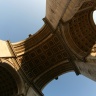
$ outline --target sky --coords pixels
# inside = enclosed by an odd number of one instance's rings
[[[0,0],[0,39],[5,40],[10,40],[12,42],[16,42],[22,40],[23,40],[28,37],[29,34],[33,34],[37,32],[42,26],[44,23],[42,19],[43,18],[45,17],[46,5],[46,0]],[[74,72],[69,72],[71,73],[62,74],[64,75],[59,76],[58,80],[52,80],[43,90],[44,95],[47,96],[96,96],[96,82],[93,81],[81,75],[77,76],[76,75]],[[94,21],[96,22],[96,12],[95,10],[93,17],[94,17]]]
[[[45,17],[45,9],[46,4],[45,0],[0,0],[0,39],[5,40],[11,40],[9,41],[14,42],[22,40],[28,37],[29,34],[33,34],[37,32],[41,27],[44,23],[42,19],[43,18]]]

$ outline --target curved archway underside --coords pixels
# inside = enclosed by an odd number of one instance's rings
[[[10,72],[9,72],[4,68],[0,66],[0,95],[3,96],[12,96],[16,94],[18,94],[18,90],[15,80],[12,76]]]
[[[34,83],[38,89],[39,87],[40,91],[49,81],[55,78],[59,75],[66,72],[73,71],[77,73],[75,74],[80,74],[79,70],[76,65],[74,61],[77,60],[85,61],[86,57],[90,52],[92,47],[96,40],[96,26],[93,26],[92,11],[93,13],[95,6],[96,8],[96,1],[94,0],[84,0],[84,2],[80,3],[82,1],[74,2],[75,3],[73,4],[78,4],[78,7],[76,7],[77,5],[72,9],[74,10],[69,11],[69,15],[68,15],[68,10],[74,5],[71,5],[74,0],[70,0],[70,2],[67,2],[68,6],[63,10],[67,11],[59,18],[58,15],[57,14],[58,22],[56,27],[52,26],[52,21],[48,20],[47,15],[45,18],[45,24],[36,34],[28,36],[30,37],[26,39],[26,40],[15,43],[6,42],[8,43],[8,46],[11,51],[12,57],[15,57],[18,66],[18,70],[22,70],[20,71],[24,74],[24,78],[25,78],[33,84]],[[54,14],[54,9],[53,11],[51,10]],[[72,16],[70,15],[71,13],[72,11]],[[68,18],[66,17],[67,15],[69,16]],[[48,1],[52,2],[50,0]],[[56,2],[54,0],[52,1]]]
[[[93,22],[91,18],[92,18],[92,16],[91,14],[94,9],[95,5],[93,1],[86,1],[88,2],[84,2],[78,11],[73,17],[72,19],[66,22],[63,22],[61,18],[61,22],[60,20],[59,25],[55,31],[52,28],[48,21],[47,22],[45,17],[45,24],[35,35],[31,36],[27,39],[24,41],[20,42],[16,44],[12,44],[14,51],[18,58],[17,59],[22,69],[25,73],[27,77],[31,81],[32,81],[41,89],[48,82],[57,76],[65,72],[74,70],[78,75],[79,73],[79,72],[74,63],[74,59],[78,58],[79,59],[83,60],[89,53],[92,47],[95,42],[96,32],[96,28],[93,27],[91,23],[92,22]],[[67,62],[68,63],[63,63],[63,62]],[[59,70],[63,69],[62,70],[62,71]],[[52,73],[51,71],[52,69]],[[56,69],[58,70],[55,70]]]

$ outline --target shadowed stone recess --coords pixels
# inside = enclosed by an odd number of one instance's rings
[[[17,86],[15,81],[11,74],[11,73],[8,72],[5,68],[1,67],[0,68],[0,96],[14,96],[12,95],[17,94],[17,90],[18,92],[17,87]]]

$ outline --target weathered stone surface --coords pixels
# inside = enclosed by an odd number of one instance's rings
[[[10,46],[7,41],[0,40],[0,57],[13,57],[14,56],[12,52],[12,50],[10,50]]]
[[[86,77],[90,78],[95,81],[96,81],[96,50],[94,49],[96,46],[92,46],[95,44],[96,38],[96,25],[94,25],[92,14],[93,11],[96,7],[96,0],[47,0],[46,15],[45,19],[49,22],[45,22],[45,24],[36,34],[28,36],[30,37],[28,38],[23,41],[12,43],[5,41],[0,40],[0,72],[2,71],[1,77],[3,78],[0,82],[2,83],[4,79],[8,78],[8,79],[10,83],[9,76],[5,74],[8,70],[11,74],[12,75],[8,74],[12,77],[12,81],[16,83],[15,84],[17,89],[17,92],[10,90],[10,86],[8,87],[9,89],[9,94],[11,94],[10,92],[16,92],[11,96],[43,96],[42,92],[41,92],[44,87],[52,80],[60,75],[65,73],[67,72],[74,71],[77,75],[81,74],[86,76]],[[6,72],[2,70],[2,67],[4,67],[6,71]],[[6,75],[3,77],[2,73]],[[14,87],[13,83],[12,82],[12,87]],[[5,91],[3,89],[3,95]]]
[[[46,2],[46,17],[50,23],[53,27],[55,30],[58,25],[59,21],[63,15],[66,10],[67,7],[70,1],[71,0],[46,0],[47,4]]]

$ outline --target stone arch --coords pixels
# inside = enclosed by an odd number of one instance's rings
[[[91,9],[90,10],[82,11],[78,11],[78,13],[76,13],[72,19],[64,26],[62,25],[63,26],[62,30],[64,30],[63,33],[64,39],[66,43],[69,48],[79,59],[84,60],[85,57],[86,59],[86,57],[90,52],[92,47],[95,43],[96,38],[95,40],[96,33],[95,30],[96,32],[96,27],[93,20],[93,11],[95,10]]]
[[[57,75],[57,78],[56,76],[47,82],[46,82],[45,86],[44,84],[41,90],[42,91],[52,80],[56,79],[57,80],[59,76],[63,75],[70,72],[75,72],[72,70],[67,71],[69,70],[64,71],[66,72],[62,72],[62,73]],[[47,74],[46,75],[47,77]],[[49,74],[49,76],[50,76],[50,75]]]
[[[73,67],[70,63],[66,62],[62,62],[64,63],[59,63],[59,65],[53,67],[48,70],[45,71],[47,72],[45,72],[39,76],[39,77],[34,80],[34,82],[39,89],[41,90],[45,89],[43,88],[54,79],[63,74],[70,72],[75,72]]]
[[[0,80],[1,78],[0,82],[0,86],[3,86],[1,87],[0,88],[0,94],[3,96],[7,95],[8,96],[12,96],[16,95],[16,96],[23,93],[24,91],[24,87],[23,82],[20,76],[17,71],[8,64],[4,62],[2,63],[1,61],[0,66],[0,73],[1,71],[0,76]]]

